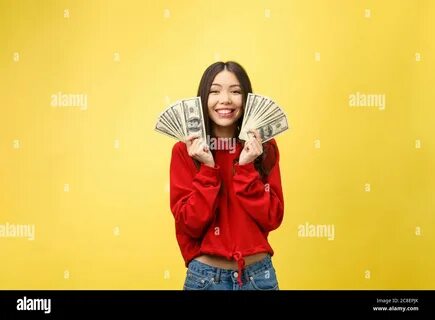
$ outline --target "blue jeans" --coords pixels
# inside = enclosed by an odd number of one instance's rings
[[[272,264],[271,257],[268,255],[262,260],[247,266],[243,271],[242,278],[243,284],[241,287],[237,281],[238,271],[236,270],[223,269],[214,267],[195,260],[193,260],[189,263],[186,277],[183,289],[186,290],[279,290],[275,270]]]

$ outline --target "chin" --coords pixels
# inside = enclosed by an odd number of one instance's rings
[[[236,122],[236,120],[232,119],[225,120],[221,119],[213,119],[213,122],[217,125],[221,127],[226,127],[233,126]]]

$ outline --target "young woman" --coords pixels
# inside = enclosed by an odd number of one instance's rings
[[[269,232],[279,227],[282,221],[284,208],[279,166],[279,153],[276,143],[273,139],[262,145],[258,132],[252,132],[248,141],[244,142],[238,139],[247,94],[253,92],[248,75],[240,64],[231,62],[215,62],[205,70],[199,85],[198,94],[201,98],[206,130],[208,138],[216,140],[235,139],[235,151],[224,148],[211,148],[197,136],[190,136],[185,143],[179,142],[173,146],[170,170],[170,206],[175,219],[176,237],[188,270],[184,286],[184,290],[278,290],[278,284],[271,258],[273,251],[267,239]],[[219,146],[232,145],[228,143],[215,143]]]

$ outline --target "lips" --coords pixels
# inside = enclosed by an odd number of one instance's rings
[[[220,109],[215,109],[215,111],[221,119],[222,118],[232,118],[235,113],[235,109],[226,108],[222,108]]]
[[[215,111],[219,114],[229,114],[233,112],[235,110],[233,109],[219,109]]]

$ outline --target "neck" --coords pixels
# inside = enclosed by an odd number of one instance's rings
[[[215,137],[226,138],[233,138],[235,133],[236,128],[236,124],[235,124],[231,126],[226,126],[224,127],[216,125],[213,126],[213,133]]]

